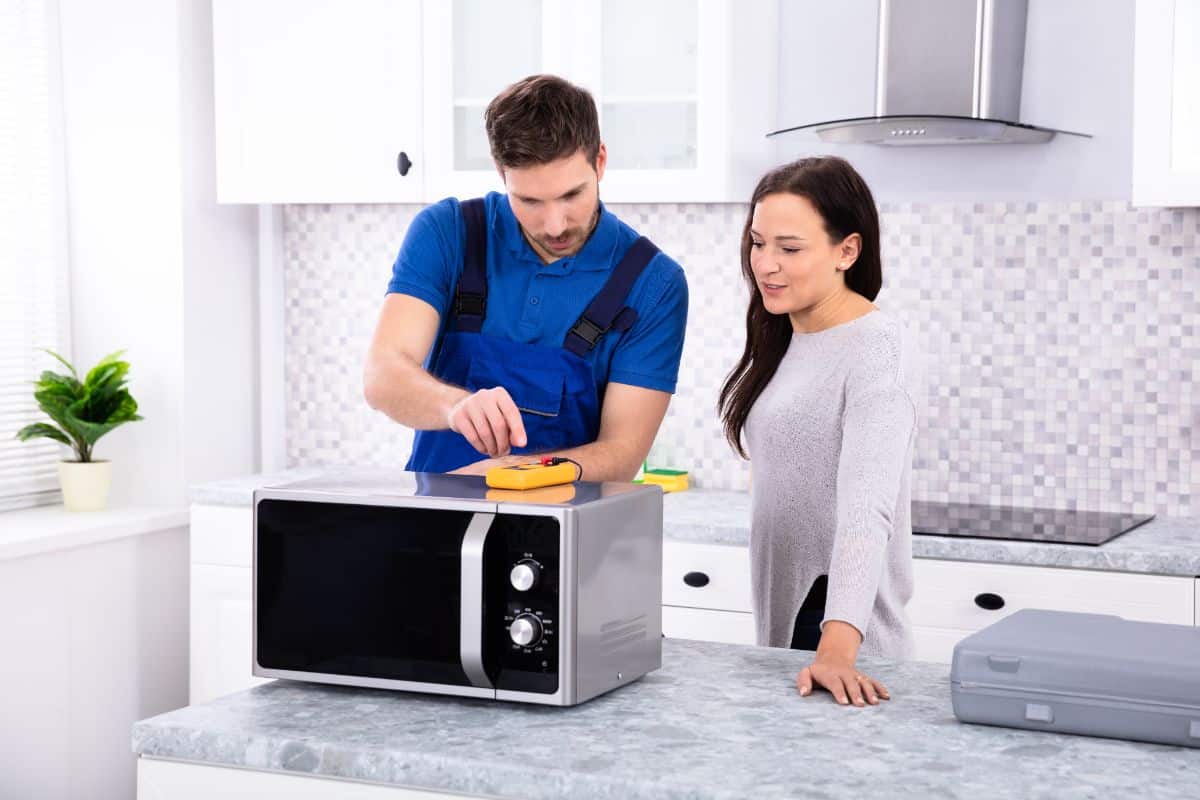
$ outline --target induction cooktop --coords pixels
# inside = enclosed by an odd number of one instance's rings
[[[1098,546],[1153,519],[1154,514],[1141,514],[998,506],[974,504],[913,501],[912,506],[912,531],[919,534],[1030,541]]]

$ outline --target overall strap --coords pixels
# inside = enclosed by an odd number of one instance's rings
[[[453,329],[458,332],[480,333],[486,313],[487,283],[486,271],[487,261],[487,228],[484,201],[481,197],[460,202],[466,229],[464,248],[463,269],[458,282],[452,307]]]
[[[626,331],[637,321],[637,312],[624,304],[630,290],[643,270],[660,250],[646,237],[641,237],[634,242],[614,269],[608,280],[591,302],[568,333],[564,342],[564,348],[578,356],[584,357],[609,330]]]

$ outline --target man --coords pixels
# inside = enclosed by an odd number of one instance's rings
[[[408,470],[481,474],[492,466],[528,462],[535,452],[575,459],[587,480],[631,480],[646,456],[674,391],[686,324],[687,288],[682,268],[604,208],[597,191],[608,157],[600,137],[595,103],[589,93],[555,76],[537,74],[508,87],[489,104],[485,119],[492,156],[507,191],[460,203],[451,197],[421,211],[411,224],[398,257],[366,363],[363,388],[369,405],[417,431]]]

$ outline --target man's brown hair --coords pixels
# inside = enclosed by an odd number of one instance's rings
[[[581,150],[594,169],[601,142],[596,105],[590,92],[556,76],[543,74],[530,76],[510,85],[492,100],[485,111],[485,124],[493,159],[502,168],[517,168],[548,163],[569,156]]]

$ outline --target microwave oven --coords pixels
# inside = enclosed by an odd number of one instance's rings
[[[490,490],[481,477],[361,469],[336,471],[294,483],[258,489],[254,492],[252,670],[255,676],[569,706],[629,683],[661,666],[662,496],[659,487],[587,482],[523,491]]]

